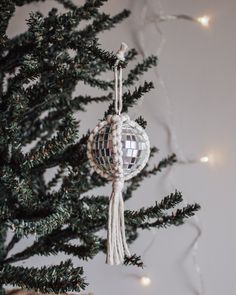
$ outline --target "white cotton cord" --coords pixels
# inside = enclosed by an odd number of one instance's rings
[[[116,65],[115,65],[114,69],[114,73],[115,89],[115,113],[118,114],[119,114],[118,101],[118,70]]]
[[[123,89],[122,85],[123,87],[122,74],[122,68],[120,68],[119,73],[119,95],[118,100],[119,98],[119,112],[118,114],[120,115],[122,111],[123,107],[123,99],[122,94],[123,96],[123,91],[122,87]]]
[[[125,59],[125,52],[127,51],[128,47],[126,43],[122,42],[120,48],[117,52],[116,54],[117,58],[117,60],[114,66],[114,71],[115,89],[115,112],[117,115],[121,115],[123,106],[123,99],[122,97],[123,93],[122,86],[123,82],[122,77],[122,69],[123,68],[119,67],[119,61],[124,61]]]
[[[122,68],[119,68],[119,71],[116,65],[115,67],[114,70],[115,89],[115,112],[117,115],[121,115],[122,110],[123,106],[122,93]]]
[[[123,85],[122,76],[122,68],[119,68],[119,71],[116,65],[115,67],[114,70],[115,89],[115,112],[117,115],[121,115],[123,107],[123,101],[122,94],[123,96],[122,83]]]
[[[123,243],[125,254],[128,258],[129,257],[131,256],[126,240],[125,228],[124,211],[124,205],[123,196],[122,198],[121,196],[119,205],[120,207],[119,211],[120,213],[121,230],[122,240],[124,241]]]
[[[116,152],[114,158],[115,170],[115,174],[113,178],[112,189],[112,193],[110,199],[109,207],[108,226],[108,235],[107,256],[106,263],[112,265],[118,265],[124,262],[125,255],[129,257],[130,254],[126,240],[125,230],[124,213],[124,206],[123,201],[122,192],[124,185],[123,159],[122,156],[122,146],[121,142],[122,132],[123,117],[117,115],[112,117],[113,124],[112,127],[113,148]]]
[[[121,60],[119,61],[124,61],[125,59],[125,54],[128,48],[128,45],[124,42],[122,42],[120,47],[116,54],[118,61]]]
[[[109,208],[108,229],[108,246],[107,244],[108,249],[107,254],[107,263],[111,265],[117,265],[121,263],[124,251],[123,250],[121,240],[119,234],[120,231],[119,226],[119,214],[118,210],[119,206],[120,193],[117,188],[117,183],[113,183],[113,188],[112,193],[110,199]]]

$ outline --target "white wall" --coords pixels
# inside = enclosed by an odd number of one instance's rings
[[[207,13],[212,16],[212,23],[207,31],[199,25],[183,21],[163,23],[161,26],[167,41],[162,52],[158,69],[161,76],[165,82],[171,103],[171,109],[178,142],[185,156],[191,156],[199,158],[203,155],[211,155],[213,160],[208,164],[177,165],[169,174],[165,173],[147,180],[126,207],[135,208],[152,204],[176,188],[182,191],[187,202],[200,202],[202,211],[198,214],[203,231],[198,246],[197,257],[205,284],[205,294],[211,295],[236,294],[235,271],[236,258],[234,251],[236,246],[234,212],[235,200],[235,155],[236,139],[233,130],[235,126],[235,70],[236,64],[234,31],[236,23],[236,0],[207,0],[203,1],[185,0],[163,0],[163,7],[167,13],[184,13],[197,16]],[[157,231],[155,241],[144,257],[146,268],[142,271],[133,267],[110,267],[104,264],[104,255],[100,255],[94,260],[88,263],[84,263],[86,275],[90,285],[87,290],[97,295],[120,294],[159,294],[163,295],[178,294],[185,295],[196,294],[199,289],[199,278],[193,260],[194,251],[188,252],[197,233],[192,223],[190,222],[181,227]],[[156,83],[156,89],[146,96],[142,105],[131,111],[132,116],[142,114],[148,121],[148,132],[152,143],[161,149],[156,161],[169,152],[166,131],[161,122],[167,123],[169,110],[163,88]],[[122,40],[132,47],[135,43],[134,35],[137,30],[140,19],[138,14],[144,1],[120,1],[110,0],[104,10],[115,13],[124,7],[133,8],[134,15],[118,27],[102,36],[101,43],[104,48],[116,50]],[[37,9],[45,11],[54,4],[52,0],[42,4],[38,4],[16,10],[16,16],[9,29],[9,33],[13,34],[22,30],[24,19],[29,11]],[[106,106],[90,106],[87,113],[82,115],[82,128],[94,127]],[[138,254],[142,254],[152,239],[154,232],[144,232],[130,249]],[[148,53],[154,53],[160,39],[153,28],[150,26],[145,29],[145,37]],[[141,287],[135,275],[148,274],[153,282],[149,288]],[[30,264],[42,263],[41,258],[33,257]],[[146,77],[156,82],[156,78],[152,70]],[[148,1],[153,2],[155,7],[156,0]],[[79,265],[79,261],[74,262]]]

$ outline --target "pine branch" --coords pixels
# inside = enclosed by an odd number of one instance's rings
[[[25,260],[35,255],[42,255],[46,256],[53,255],[57,255],[59,251],[54,249],[54,245],[58,245],[71,239],[79,237],[78,236],[78,234],[74,234],[71,230],[67,228],[62,230],[61,228],[56,228],[58,229],[54,229],[51,233],[41,236],[31,245],[27,247],[23,250],[7,258],[2,262],[5,264],[14,263],[20,261]]]
[[[140,187],[141,183],[146,177],[151,177],[149,176],[156,175],[159,171],[160,173],[163,169],[173,165],[173,164],[177,162],[176,156],[177,155],[173,154],[169,156],[168,157],[161,160],[158,165],[155,165],[152,169],[148,170],[148,164],[139,174],[128,181],[128,185],[126,189],[123,193],[123,196],[124,200],[127,200],[132,197],[132,193]],[[154,149],[151,153],[151,157],[153,152],[154,154],[157,150]]]
[[[106,206],[102,208],[106,209],[104,208],[108,207],[109,201],[109,196],[97,196],[91,195],[93,196],[84,196],[81,198],[81,202],[85,202],[89,207],[92,207],[95,202],[98,207],[102,206]]]
[[[63,252],[68,255],[73,255],[73,256],[83,260],[86,260],[94,258],[94,257],[100,250],[99,244],[89,246],[83,245],[77,246],[69,244],[55,244],[53,248],[52,246],[52,249],[58,252]]]
[[[3,107],[0,106],[2,118],[1,123],[1,128],[0,126],[2,141],[6,144],[15,143],[12,145],[16,146],[19,145],[21,138],[21,132],[20,127],[18,124],[18,122],[21,118],[28,104],[27,98],[20,92],[22,91],[17,91],[19,92],[13,92],[6,100],[4,96],[1,98],[6,101],[7,109],[7,110]],[[7,118],[6,116],[7,113]]]
[[[4,223],[2,226],[1,224],[0,231],[0,262],[2,262],[4,258],[5,258],[7,253],[5,247],[5,245],[4,245],[7,235],[7,227]]]
[[[92,259],[100,250],[104,250],[104,245],[106,244],[106,240],[102,240],[94,235],[90,235],[77,232],[73,231],[70,227],[65,229],[57,229],[49,234],[39,237],[39,239],[29,246],[22,251],[15,254],[8,258],[3,261],[4,264],[14,263],[20,261],[25,260],[35,255],[42,255],[47,256],[52,255],[56,255],[60,252],[63,252],[67,254],[72,255],[81,259],[87,260],[88,259]],[[81,240],[79,241],[83,241],[83,244],[79,246],[75,246],[68,244],[69,241],[76,238]]]
[[[25,155],[23,163],[23,168],[27,170],[35,167],[41,164],[42,164],[51,157],[60,153],[70,144],[73,143],[77,134],[77,126],[72,118],[73,117],[67,116],[63,121],[58,131],[58,134],[50,140],[44,145],[36,152],[31,152]]]
[[[161,160],[158,165],[154,167],[152,172],[154,173],[157,172],[161,172],[163,168],[168,168],[166,167],[171,166],[178,161],[176,157],[176,154],[173,154],[169,156],[168,157]]]
[[[47,187],[47,191],[49,191],[54,187],[56,186],[59,181],[60,180],[61,180],[64,174],[66,168],[62,166],[61,165],[58,169],[58,170],[52,179],[48,182]]]
[[[152,82],[145,82],[143,86],[139,86],[137,89],[136,87],[133,93],[132,93],[129,91],[123,94],[123,112],[127,112],[130,107],[134,106],[139,99],[146,93],[153,89],[154,87]],[[108,109],[105,113],[104,117],[105,117],[110,114],[114,113],[114,103],[111,103],[108,108]]]
[[[98,75],[107,70],[111,70],[114,66],[114,65],[117,61],[117,57],[116,56],[113,52],[109,52],[105,50],[99,48],[97,43],[96,42],[92,42],[90,46],[86,49],[90,52],[91,56],[90,60],[88,61],[86,65],[83,65],[84,69],[86,66],[90,69],[89,70],[90,75],[92,70],[93,76],[94,76]],[[125,61],[119,61],[119,66],[123,67],[123,68],[127,66],[127,63],[133,60],[134,60],[138,53],[135,49],[129,49],[125,57]],[[81,48],[78,46],[72,46],[78,50],[80,56],[81,56]],[[113,89],[114,87],[114,83],[109,83],[109,87]],[[80,62],[81,62],[81,58],[80,57]]]
[[[71,197],[80,195],[89,191],[96,187],[104,186],[108,181],[104,178],[103,178],[96,173],[94,172],[91,173],[91,169],[87,161],[87,157],[83,150],[81,155],[71,155],[68,160],[71,164],[74,160],[76,160],[80,159],[80,164],[78,165],[75,161],[72,167],[76,171],[72,172],[72,170],[69,175],[64,177],[60,192],[67,191],[69,192]],[[72,149],[68,149],[68,150],[67,154],[70,155],[69,152]],[[79,151],[76,152],[79,153]]]
[[[170,215],[163,216],[157,219],[156,221],[152,222],[145,222],[139,225],[140,228],[145,229],[149,229],[153,227],[160,228],[165,228],[168,226],[175,225],[173,226],[178,226],[183,224],[185,219],[186,219],[193,216],[200,208],[199,204],[193,204],[185,206],[181,209],[178,209]]]
[[[117,57],[116,56],[113,52],[109,52],[99,48],[97,44],[96,43],[91,45],[88,50],[91,52],[91,58],[89,63],[87,63],[87,66],[89,66],[89,70],[90,74],[92,72],[94,76],[96,76],[108,70],[112,70],[114,66],[117,61]],[[125,68],[129,62],[136,58],[137,53],[135,49],[130,49],[127,53],[125,57],[125,61],[118,61],[118,67],[120,67]],[[108,87],[112,89],[114,88],[114,82],[108,84]]]
[[[20,34],[16,36],[11,39],[10,38],[6,44],[6,46],[5,55],[1,58],[0,63],[0,67],[2,72],[13,74],[15,73],[15,69],[21,65],[22,60],[23,56],[28,55],[26,54],[31,54],[34,49],[34,42],[33,42],[31,33],[28,31],[25,32]]]
[[[126,256],[124,261],[124,265],[131,265],[143,268],[144,266],[144,265],[141,259],[141,256],[138,256],[135,254],[130,257],[128,257]]]
[[[124,9],[123,11],[112,17],[104,13],[100,13],[97,17],[93,22],[92,24],[88,25],[82,30],[80,31],[80,35],[82,38],[93,39],[97,34],[102,32],[102,31],[111,29],[112,28],[117,24],[121,22],[130,15],[130,12],[128,10]]]
[[[80,79],[84,82],[85,85],[88,85],[92,87],[96,87],[102,90],[106,90],[105,91],[112,88],[113,87],[111,82],[102,80],[100,79],[91,77],[91,75],[89,74],[84,73],[79,75]]]
[[[46,0],[15,0],[14,1],[16,6],[24,6],[22,5],[28,4],[34,2],[41,2],[42,1],[42,2]]]
[[[62,153],[58,159],[58,163],[65,162],[75,169],[81,168],[86,166],[88,170],[89,165],[88,164],[88,159],[86,154],[87,146],[87,142],[89,134],[89,132],[86,133],[88,134],[83,135],[78,142],[67,147],[65,151]]]
[[[138,178],[140,182],[143,178],[148,177],[152,175],[156,175],[158,172],[162,172],[162,170],[170,166],[174,165],[177,161],[176,155],[175,154],[171,154],[173,155],[168,156],[160,161],[158,165],[154,165],[154,167],[153,168],[149,170],[145,169],[140,172],[137,176],[136,182]],[[136,179],[131,179],[130,182],[133,182],[131,181]]]
[[[123,97],[123,111],[126,112],[127,112],[129,108],[133,106],[144,94],[148,92],[152,89],[154,88],[154,86],[152,82],[145,82],[143,86],[140,86],[137,88],[135,90],[132,94],[130,92],[126,92]]]
[[[11,96],[10,94],[9,101],[11,101],[12,102],[8,104],[11,105],[11,112],[10,112],[8,120],[11,121],[15,122],[14,123],[19,121],[24,113],[28,106],[28,101],[27,97],[25,97],[23,92],[21,92],[18,88],[18,90],[17,92],[13,92]]]
[[[79,7],[76,5],[70,0],[56,0],[57,2],[61,4],[67,9],[69,9],[76,12],[77,14],[81,14],[77,16],[81,18],[82,18],[83,15],[85,17],[82,19],[88,19],[90,13],[90,18],[92,13],[96,9],[101,7],[107,0],[86,0],[86,2],[83,7]]]
[[[64,8],[69,9],[73,11],[78,9],[78,7],[70,0],[56,0],[56,1],[64,6]]]
[[[5,202],[1,202],[4,204],[1,204],[0,209],[0,220],[1,222],[9,218],[10,218],[11,214],[11,209],[10,211],[9,206],[6,205]]]
[[[71,214],[71,209],[68,209],[60,205],[59,205],[52,214],[49,215],[43,218],[41,217],[28,220],[21,219],[7,220],[6,223],[7,224],[9,228],[13,229],[17,235],[23,236],[27,236],[30,234],[45,235],[50,233],[64,224],[69,218]]]
[[[28,121],[32,122],[32,118],[33,119],[41,120],[39,118],[40,114],[47,110],[58,108],[61,106],[64,107],[69,105],[71,100],[70,93],[57,93],[56,90],[54,94],[47,95],[45,100],[37,104],[30,108],[29,109],[28,111],[24,113],[24,117],[23,118],[20,122],[22,124],[26,123]],[[36,89],[34,88],[33,90],[27,91],[27,96],[29,96],[30,92],[34,93]]]
[[[105,250],[104,247],[107,241],[100,241],[96,239],[88,239],[84,236],[85,245],[81,247],[79,246],[72,246],[67,244],[63,244],[63,240],[72,239],[76,237],[82,238],[81,234],[86,230],[88,234],[90,231],[95,232],[106,227],[107,219],[107,214],[108,198],[103,196],[99,197],[93,197],[91,198],[85,197],[81,199],[80,206],[73,206],[74,214],[70,224],[77,233],[73,235],[69,228],[64,230],[55,230],[47,236],[41,238],[25,250],[5,260],[5,263],[10,263],[26,259],[33,255],[48,255],[52,254],[55,255],[59,252],[62,251],[68,254],[71,254],[83,259],[91,258],[85,254],[89,247],[91,250],[91,255],[96,255],[101,250]],[[182,201],[182,196],[180,192],[176,192],[164,198],[160,203],[145,209],[143,208],[137,211],[126,211],[125,214],[127,229],[127,236],[129,244],[137,238],[137,228],[149,229],[151,227],[164,227],[172,225],[178,225],[182,223],[183,218],[187,218],[197,210],[199,209],[199,205],[190,205],[169,215],[165,215],[163,211],[169,210],[178,204]],[[156,222],[146,222],[150,219],[156,219]],[[86,206],[82,205],[85,201]]]
[[[138,54],[139,53],[135,50],[137,49],[132,48],[129,50],[128,51],[125,57],[126,62],[129,62],[134,60]]]
[[[15,244],[16,244],[21,240],[22,236],[15,234],[12,236],[12,238],[8,244],[6,248],[6,252],[8,253],[14,248]]]
[[[26,145],[27,143],[31,143],[34,139],[40,138],[40,140],[36,145],[31,151],[35,150],[35,151],[39,150],[41,146],[47,142],[47,141],[58,128],[60,128],[60,120],[64,118],[72,111],[69,109],[59,109],[61,110],[56,110],[50,111],[46,117],[42,119],[38,118],[35,118],[35,120],[28,120],[22,124],[22,146]]]
[[[141,116],[140,116],[135,120],[137,124],[138,123],[143,129],[146,129],[147,125],[147,121]]]
[[[48,17],[44,18],[38,13],[32,13],[28,21],[29,30],[33,33],[36,38],[37,35],[36,42],[36,47],[41,46],[44,44],[43,40],[47,38],[49,42],[56,41],[56,37],[61,37],[60,41],[66,38],[65,31],[66,33],[65,27],[68,31],[78,26],[79,23],[83,20],[89,20],[93,17],[97,18],[92,22],[98,25],[102,19],[101,15],[98,11],[98,8],[106,1],[102,0],[87,0],[84,5],[66,13],[57,15],[57,9],[53,8],[49,13]],[[52,24],[52,20],[57,25],[56,29],[50,30]],[[37,38],[40,36],[45,38]]]
[[[96,103],[109,101],[113,98],[111,92],[106,95],[96,97],[92,97],[87,95],[80,95],[72,98],[70,93],[63,92],[59,94],[49,95],[46,100],[36,105],[23,115],[25,119],[20,122],[25,124],[23,124],[23,129],[26,130],[25,135],[25,137],[29,138],[32,140],[37,138],[36,133],[40,134],[47,130],[50,124],[52,123],[53,119],[52,113],[48,114],[49,119],[49,123],[47,119],[40,119],[40,114],[46,110],[55,109],[63,109],[63,112],[60,112],[61,116],[55,116],[55,119],[64,118],[66,113],[74,111],[85,111],[85,106],[94,102]],[[36,118],[33,123],[32,122],[32,118]],[[36,136],[32,137],[34,133]],[[53,112],[55,115],[55,110]],[[27,129],[28,126],[29,132]],[[31,134],[27,133],[30,132]]]
[[[15,8],[13,2],[13,1],[6,0],[2,0],[0,3],[0,52],[5,47],[5,43],[7,42],[6,30],[8,26],[9,21],[13,14],[15,10]]]
[[[159,204],[157,203],[153,206],[146,208],[141,208],[140,210],[136,211],[127,211],[125,212],[125,216],[127,220],[132,220],[135,224],[139,225],[143,223],[145,221],[154,218],[159,218],[163,216],[164,214],[163,209],[164,211],[174,207],[181,202],[182,202],[182,195],[180,192],[176,191],[175,193],[169,194],[171,195],[165,197]]]
[[[77,26],[81,20],[88,20],[94,17],[99,17],[98,8],[106,1],[102,0],[87,0],[84,5],[66,13],[57,16],[57,11],[58,10],[54,9],[50,12],[48,17],[43,19],[42,15],[38,13],[32,14],[28,22],[29,27],[29,31],[18,36],[9,41],[7,45],[8,53],[1,61],[1,69],[5,71],[9,71],[11,69],[11,65],[8,64],[14,61],[14,66],[18,66],[21,61],[22,54],[32,53],[32,51],[37,52],[43,44],[46,48],[51,41],[52,43],[63,46],[68,43],[68,41],[72,39],[72,35],[67,33]],[[52,25],[56,25],[56,30],[51,30]],[[41,52],[41,56],[45,52],[46,54],[45,47]],[[64,38],[67,42],[63,43],[61,38]],[[27,2],[22,0],[22,5]],[[47,43],[41,41],[43,40],[47,40]],[[67,5],[69,5],[70,1],[67,1]],[[28,2],[33,2],[29,0]],[[86,44],[84,41],[84,45]]]
[[[2,172],[1,179],[1,183],[5,190],[8,196],[7,201],[7,206],[14,208],[15,212],[22,210],[28,209],[32,210],[34,208],[39,208],[42,200],[39,200],[34,187],[34,184],[36,180],[39,181],[39,174],[35,180],[34,177],[25,175],[25,174],[21,175],[17,174],[9,167],[3,167]],[[14,205],[10,204],[13,203]]]
[[[18,286],[24,289],[31,289],[45,293],[62,293],[70,291],[76,291],[78,292],[86,288],[86,284],[84,278],[82,277],[83,273],[83,267],[78,267],[74,268],[71,260],[68,260],[59,264],[60,265],[38,268],[27,268],[16,266],[6,265],[0,268],[0,284],[10,284],[14,286]]]
[[[143,62],[136,65],[134,69],[130,70],[130,71],[127,78],[123,83],[123,85],[127,87],[135,84],[135,82],[139,80],[141,75],[142,75],[154,66],[157,66],[158,57],[152,55],[143,60]]]
[[[125,57],[125,61],[123,61],[117,60],[117,56],[112,52],[107,51],[99,48],[96,43],[90,47],[89,46],[89,51],[97,58],[98,58],[104,63],[110,66],[108,67],[111,69],[112,69],[116,63],[118,61],[118,67],[126,68],[128,62],[133,60],[136,56],[137,55],[137,51],[134,49],[130,49],[127,53]],[[142,67],[144,70],[144,66],[140,65],[140,73]]]
[[[39,239],[40,240],[33,243],[33,244],[22,251],[15,254],[8,258],[3,261],[4,264],[9,263],[14,263],[20,261],[25,260],[35,255],[41,255],[45,256],[56,255],[61,252],[63,252],[68,255],[71,255],[79,259],[86,260],[91,259],[101,250],[101,246],[99,242],[85,243],[87,244],[77,246],[67,243],[63,243],[63,237],[57,241],[52,242],[51,238],[44,237]]]
[[[84,105],[85,106],[94,102],[97,103],[102,102],[111,101],[112,97],[112,93],[108,93],[107,95],[97,97],[85,96],[78,96],[73,99],[71,103],[72,109],[79,111],[77,110],[85,111]]]
[[[101,49],[97,46],[95,45],[91,45],[93,46],[89,47],[89,51],[97,58],[98,58],[104,63],[108,64],[111,69],[115,64],[117,60],[117,58],[115,54],[105,50]],[[124,65],[124,62],[119,63],[123,65]]]

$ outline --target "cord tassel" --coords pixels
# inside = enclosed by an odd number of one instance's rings
[[[108,239],[107,237],[108,242],[107,256],[106,263],[112,265],[118,265],[123,263],[125,255],[129,257],[130,253],[126,241],[125,231],[124,212],[124,204],[122,194],[124,183],[124,179],[120,177],[114,180],[112,186],[112,193],[110,199],[109,207],[108,228]]]

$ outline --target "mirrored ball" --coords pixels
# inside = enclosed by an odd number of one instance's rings
[[[143,162],[148,148],[149,148],[143,136],[143,133],[138,129],[134,127],[128,122],[124,122],[122,128],[122,145],[123,157],[122,155],[123,162],[123,166],[124,176],[129,174],[138,169]],[[95,136],[92,145],[92,155],[95,162],[100,169],[109,174],[113,176],[115,171],[113,146],[112,137],[112,128],[110,124],[108,124],[101,128]]]

